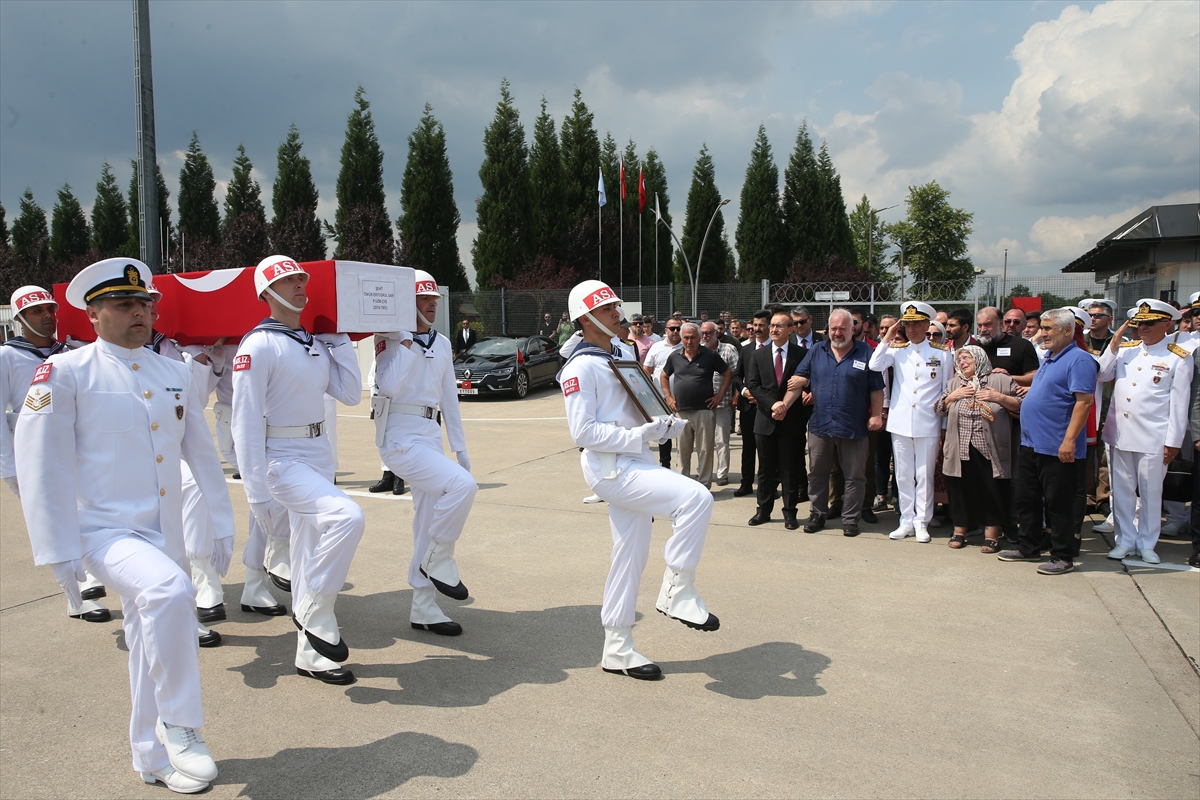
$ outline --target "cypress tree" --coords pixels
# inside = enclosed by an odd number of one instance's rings
[[[11,242],[9,229],[6,220],[6,212],[1,202],[0,205],[0,247],[7,249],[11,247]]]
[[[818,157],[818,171],[821,182],[824,211],[825,229],[827,238],[825,255],[832,255],[840,258],[848,265],[859,266],[853,239],[849,224],[839,176],[834,167],[828,151],[827,143],[823,141]]]
[[[20,281],[23,276],[18,274],[15,268],[10,241],[10,235],[6,220],[6,211],[0,202],[0,298],[9,298],[15,289],[21,285]]]
[[[643,167],[647,198],[642,229],[643,243],[643,281],[649,285],[657,283],[664,284],[670,282],[674,249],[674,242],[669,232],[672,222],[669,206],[670,201],[665,169],[655,149],[651,148],[646,154]],[[655,229],[658,224],[655,214],[656,194],[663,221],[663,228],[657,231],[657,239]],[[658,271],[655,273],[655,250],[656,240],[658,249],[657,258]]]
[[[816,260],[824,256],[827,237],[825,230],[825,207],[817,161],[805,120],[799,130],[795,146],[784,173],[783,217],[788,240],[787,262]]]
[[[197,132],[194,130],[179,178],[180,234],[196,241],[194,246],[202,246],[202,240],[215,243],[220,241],[220,218],[214,194],[215,182],[212,169],[206,156],[201,150]]]
[[[277,253],[286,254],[300,261],[324,260],[326,253],[326,243],[320,222],[316,216],[319,195],[312,178],[310,161],[302,155],[302,144],[296,124],[292,122],[285,140],[278,148],[276,177],[273,186],[272,202],[273,218],[270,228],[271,248]]]
[[[594,116],[582,100],[580,90],[576,87],[570,114],[564,118],[562,125],[562,154],[565,185],[565,206],[572,219],[595,212],[597,205],[596,189],[600,162],[600,144],[594,125]]]
[[[52,212],[50,242],[50,251],[51,259],[58,264],[69,264],[78,258],[87,254],[89,248],[91,236],[87,220],[80,204],[73,194],[69,185],[65,184],[58,192],[57,201]]]
[[[336,187],[337,208],[334,229],[338,244],[334,258],[385,262],[394,259],[394,242],[390,219],[386,212],[383,176],[383,155],[363,87],[359,85],[354,96],[355,107],[348,117],[345,139],[341,153],[341,165]]]
[[[701,150],[694,169],[686,207],[686,216],[681,241],[693,270],[700,270],[696,280],[698,284],[723,283],[729,279],[728,268],[731,254],[724,230],[723,214],[717,209],[722,199],[715,184],[715,167],[705,144]],[[675,262],[675,278],[677,285],[690,287],[687,269],[682,255],[677,255]],[[702,243],[711,218],[713,222],[704,246],[703,260],[699,259]]]
[[[535,123],[533,140],[530,152],[529,166],[532,200],[532,234],[535,252],[539,256],[561,257],[566,232],[570,218],[565,199],[565,182],[561,151],[554,121],[547,111],[547,105],[544,95],[541,102],[541,111]]]
[[[268,254],[268,233],[260,186],[252,177],[253,166],[245,151],[244,145],[239,144],[238,153],[233,162],[232,179],[227,189],[224,206],[222,267],[241,267],[255,264]]]
[[[484,144],[485,158],[478,172],[484,191],[477,205],[478,236],[471,247],[478,287],[490,288],[497,279],[509,280],[534,256],[529,227],[531,204],[528,167],[528,155],[523,128],[509,88],[509,82],[505,78],[501,84],[501,100],[497,105],[494,119],[485,132]]]
[[[625,170],[625,185],[626,197],[622,224],[625,228],[624,244],[625,250],[625,269],[626,283],[640,286],[643,276],[638,273],[638,187],[638,172],[640,164],[635,143],[631,137],[627,142],[623,155]],[[643,249],[642,254],[643,269],[646,253]]]
[[[101,258],[114,257],[123,254],[129,238],[129,216],[125,198],[121,193],[110,166],[107,161],[103,164],[101,177],[96,186],[96,198],[92,211],[92,247]]]
[[[23,277],[22,282],[35,284],[49,289],[54,282],[54,272],[51,261],[49,244],[50,236],[45,212],[35,201],[31,191],[27,187],[21,199],[18,216],[14,221],[12,228],[12,254],[15,268]]]
[[[601,147],[601,167],[603,171],[606,190],[607,203],[604,209],[612,215],[612,220],[616,221],[620,200],[619,167],[618,149],[611,132],[607,132]]]
[[[766,279],[777,282],[783,279],[787,265],[785,258],[786,242],[779,192],[779,174],[764,127],[760,124],[740,196],[740,216],[735,237],[740,267],[738,275],[740,281],[748,282]]]
[[[139,199],[138,186],[138,168],[136,160],[132,160],[132,173],[129,191],[130,226],[129,241],[125,253],[131,257],[140,258]],[[158,204],[158,215],[160,226],[160,241],[165,245],[171,243],[175,233],[171,218],[172,212],[169,202],[170,193],[166,186],[160,167],[156,165],[156,180]]]
[[[253,166],[245,151],[244,144],[238,144],[238,153],[233,162],[232,178],[227,190],[224,205],[224,224],[227,228],[231,221],[244,213],[250,213],[260,224],[265,224],[265,211],[261,198],[261,186],[252,177]]]
[[[415,130],[408,136],[408,154],[400,195],[402,212],[395,225],[400,239],[396,263],[429,271],[440,284],[449,285],[452,291],[468,291],[470,287],[459,254],[457,239],[460,216],[454,199],[453,178],[446,150],[446,137],[442,124],[433,117],[431,105],[426,102],[423,115]]]

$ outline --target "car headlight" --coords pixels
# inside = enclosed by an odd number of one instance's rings
[[[510,375],[513,373],[513,369],[510,365],[510,367],[501,368],[501,369],[494,370],[492,374],[498,377],[505,377]]]

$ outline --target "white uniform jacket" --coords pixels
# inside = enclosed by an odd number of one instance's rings
[[[883,372],[889,367],[894,367],[894,377],[889,398],[887,428],[890,433],[911,437],[940,437],[943,420],[934,413],[934,405],[941,396],[949,375],[953,373],[952,359],[949,350],[926,339],[919,344],[905,343],[894,346],[885,341],[878,344],[868,364],[871,370]]]
[[[1123,343],[1115,354],[1107,347],[1101,357],[1098,381],[1115,380],[1110,407],[1103,433],[1103,440],[1108,444],[1125,451],[1145,453],[1160,453],[1164,446],[1181,447],[1187,427],[1191,382],[1194,364],[1191,352],[1167,338],[1150,347],[1139,341]]]
[[[440,408],[451,450],[456,453],[466,451],[465,438],[458,398],[450,340],[443,336],[436,335],[428,351],[415,341],[406,348],[398,338],[377,336],[375,340],[376,359],[374,384],[379,395],[389,397],[393,404]],[[415,436],[441,437],[438,420],[393,410],[388,415],[385,442],[396,442]]]
[[[35,376],[16,428],[17,474],[26,501],[23,507],[36,565],[79,559],[118,534],[133,531],[177,562],[185,560],[181,503],[181,455],[209,503],[216,539],[234,535],[234,521],[222,470],[201,408],[194,400],[189,368],[142,348],[130,350],[99,339],[93,346],[51,357]],[[76,505],[55,500],[76,496]]]
[[[27,392],[36,371],[52,352],[66,352],[64,345],[55,344],[48,348],[36,348],[21,336],[0,346],[0,412],[5,412],[6,418],[0,426],[0,479],[16,476],[16,470],[13,452],[13,435],[6,414],[18,415],[23,407]]]
[[[612,466],[601,465],[606,456],[616,456],[616,475],[625,469],[630,459],[650,463],[655,463],[648,443],[644,442],[638,430],[646,422],[609,365],[610,359],[600,354],[578,353],[559,372],[558,379],[563,392],[569,430],[575,445],[584,449],[585,477],[591,487],[598,479],[608,475]],[[599,348],[589,347],[598,353]]]
[[[329,394],[349,406],[357,405],[361,401],[362,381],[355,350],[346,334],[325,334],[306,346],[280,332],[254,329],[243,338],[231,368],[233,372],[232,436],[248,502],[265,503],[271,499],[266,477],[269,463],[277,459],[300,460],[332,475],[335,462],[328,436],[323,435],[313,438],[267,438],[265,426],[306,426],[324,421],[324,394]]]

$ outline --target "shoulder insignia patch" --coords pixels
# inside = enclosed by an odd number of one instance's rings
[[[387,342],[385,339],[380,338],[375,345],[375,353],[376,357],[386,350]]]
[[[31,387],[28,393],[24,403],[25,408],[29,411],[37,413],[51,413],[53,410],[51,389],[42,387]]]
[[[37,368],[31,381],[31,385],[41,383],[48,380],[52,372],[53,364],[51,363],[44,363]]]
[[[1136,340],[1132,340],[1130,341],[1123,342],[1120,344],[1120,348],[1137,347],[1141,342]]]
[[[907,341],[902,343],[893,342],[889,344],[889,348],[893,348],[894,349],[908,347],[911,343]]]
[[[237,355],[234,360],[233,371],[238,371],[249,370],[251,367],[251,356],[248,354],[243,354],[241,355]]]
[[[948,351],[950,349],[946,345],[934,342],[930,342],[930,344],[933,348],[944,351]]]
[[[1186,357],[1190,354],[1186,349],[1174,343],[1172,343],[1167,346],[1169,351],[1180,357]]]
[[[573,377],[563,381],[562,386],[564,397],[580,391],[580,387],[578,378]]]

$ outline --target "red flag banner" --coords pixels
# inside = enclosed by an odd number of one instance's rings
[[[639,167],[638,193],[639,201],[638,211],[639,215],[643,213],[647,198],[643,170]]]

